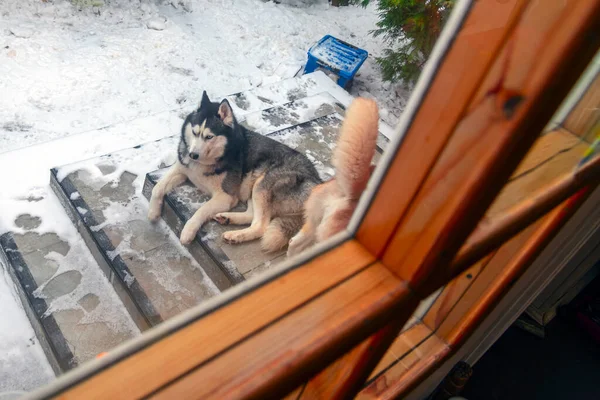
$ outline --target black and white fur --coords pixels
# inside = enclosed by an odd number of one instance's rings
[[[164,197],[168,192],[188,179],[201,190],[211,195],[211,199],[199,208],[184,226],[180,239],[183,244],[191,243],[202,225],[213,217],[219,224],[251,225],[244,229],[228,231],[223,234],[223,240],[232,243],[239,243],[261,238],[264,251],[276,251],[286,246],[289,240],[303,225],[303,206],[314,187],[322,182],[314,166],[306,156],[272,139],[249,130],[238,124],[227,100],[223,100],[220,104],[211,102],[204,91],[199,108],[187,116],[183,124],[178,149],[178,160],[154,187],[150,202],[149,219],[155,222],[160,216]],[[240,202],[247,202],[247,209],[243,212],[228,212]]]

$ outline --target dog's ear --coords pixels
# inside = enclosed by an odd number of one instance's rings
[[[218,113],[219,118],[222,120],[224,124],[228,126],[233,127],[234,123],[234,117],[232,109],[227,99],[222,100],[222,101],[219,106]]]
[[[201,109],[210,105],[211,103],[211,102],[206,92],[207,91],[203,91],[202,98],[200,103],[198,107],[198,109]]]

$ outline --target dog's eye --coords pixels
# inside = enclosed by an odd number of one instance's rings
[[[205,138],[205,140],[209,140],[213,138],[215,136],[211,135],[207,135]]]

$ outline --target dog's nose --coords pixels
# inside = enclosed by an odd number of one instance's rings
[[[194,160],[198,160],[199,156],[199,154],[194,152],[191,152],[189,155],[190,158]]]

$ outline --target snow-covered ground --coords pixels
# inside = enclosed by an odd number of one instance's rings
[[[325,34],[332,34],[368,50],[373,57],[381,54],[382,42],[368,34],[375,26],[377,18],[374,8],[346,7],[329,7],[326,1],[313,1],[311,6],[296,7],[257,0],[201,0],[181,2],[186,6],[158,5],[152,1],[113,0],[103,7],[85,7],[80,11],[67,0],[3,0],[0,5],[0,77],[0,150],[5,151],[99,128],[170,110],[187,109],[197,101],[202,90],[216,96],[237,92],[280,79],[301,66],[311,45]],[[383,84],[374,60],[371,56],[362,68],[352,93],[376,97],[381,104],[383,119],[394,126],[404,101],[389,84]]]
[[[0,0],[0,234],[14,229],[14,219],[23,209],[33,214],[45,202],[33,203],[25,200],[52,197],[48,186],[49,169],[175,134],[179,130],[181,119],[198,101],[203,90],[216,97],[270,84],[292,76],[304,64],[307,49],[325,34],[331,34],[368,50],[370,54],[354,83],[352,94],[377,98],[380,106],[382,119],[391,126],[395,125],[408,96],[401,88],[383,82],[373,56],[382,54],[383,43],[369,34],[377,20],[375,7],[330,7],[326,0],[283,0],[281,4],[259,0],[70,0]],[[53,378],[38,343],[31,341],[33,331],[5,272],[0,270],[0,390],[29,390]],[[41,226],[46,230],[62,231],[50,219]],[[11,367],[14,360],[22,360],[29,368]]]
[[[378,19],[374,7],[330,7],[326,0],[287,1],[298,6],[253,0],[199,0],[181,1],[121,0],[1,0],[0,5],[0,170],[12,172],[0,174],[0,207],[3,196],[24,196],[29,188],[47,185],[47,169],[174,134],[179,130],[180,118],[196,104],[203,89],[217,97],[265,85],[291,76],[304,64],[307,49],[325,34],[332,34],[368,50],[371,55],[361,69],[351,94],[374,97],[379,101],[383,121],[394,127],[408,94],[398,87],[383,83],[374,57],[381,54],[384,44],[369,34]],[[100,4],[106,5],[77,7],[72,4]],[[6,229],[5,222],[0,217],[0,232]]]

